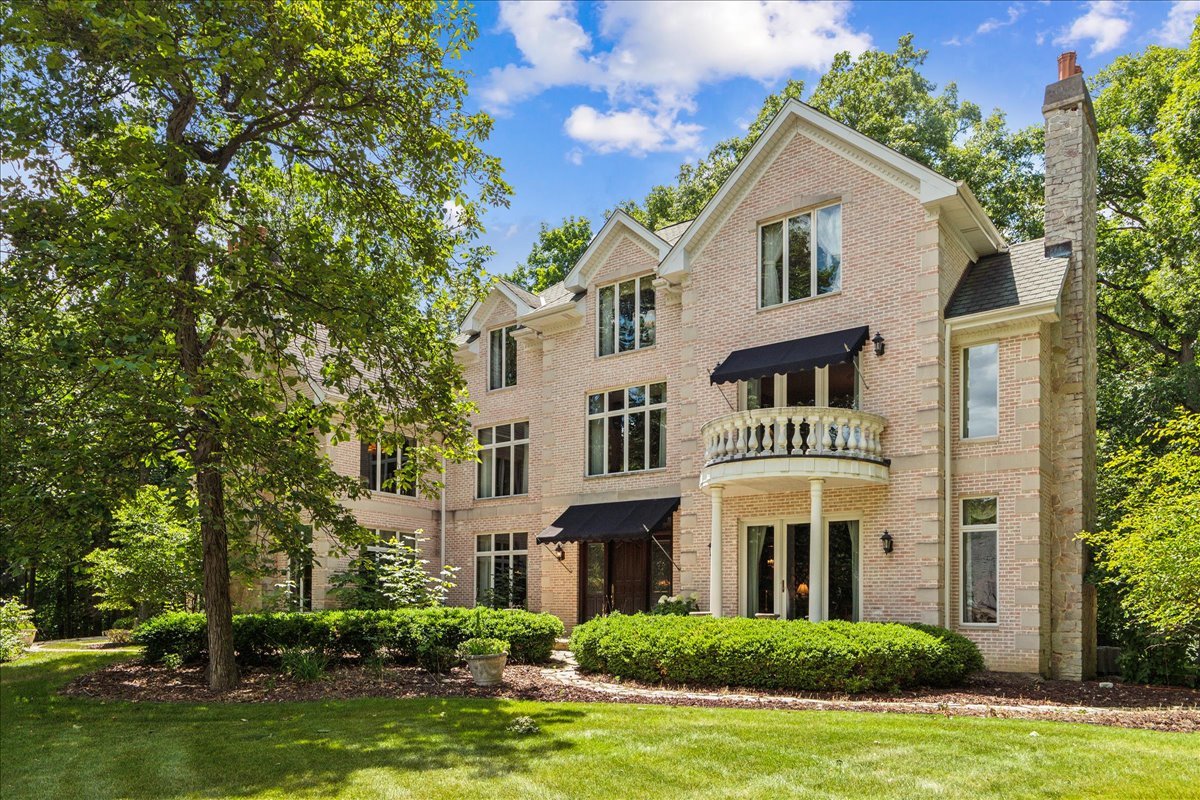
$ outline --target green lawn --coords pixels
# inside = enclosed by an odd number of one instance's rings
[[[192,705],[106,703],[55,697],[52,689],[73,676],[129,654],[45,652],[0,668],[0,795],[5,798],[182,797],[602,798],[612,800],[627,798],[952,797],[1069,797],[1176,798],[1200,796],[1200,736],[1124,730],[1076,724],[872,714],[699,709],[597,704],[548,704],[485,700],[370,700],[258,705]],[[543,733],[522,738],[505,731],[513,716],[534,716]]]

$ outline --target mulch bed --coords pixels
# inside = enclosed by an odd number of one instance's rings
[[[305,701],[363,697],[471,697],[564,702],[618,702],[677,706],[848,710],[1065,721],[1182,732],[1200,732],[1200,690],[1115,683],[1113,688],[1100,688],[1099,682],[1047,681],[1032,676],[981,672],[957,689],[920,689],[889,695],[858,695],[740,690],[687,689],[683,687],[649,696],[637,690],[659,691],[663,688],[582,675],[565,683],[536,666],[508,665],[503,686],[489,689],[474,687],[465,668],[456,668],[439,680],[414,666],[391,665],[377,672],[348,665],[331,669],[324,680],[310,683],[297,682],[270,668],[245,668],[239,688],[224,694],[213,694],[206,689],[202,667],[186,666],[177,670],[131,661],[112,665],[73,680],[61,692],[69,696],[114,700],[168,702],[268,702]]]

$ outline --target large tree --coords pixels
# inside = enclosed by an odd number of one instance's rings
[[[428,486],[442,457],[459,458],[471,452],[463,387],[449,335],[461,307],[478,293],[481,251],[474,247],[480,205],[506,201],[497,161],[480,150],[491,120],[464,112],[465,75],[452,64],[476,33],[468,8],[431,2],[200,0],[188,3],[99,2],[87,4],[29,0],[8,9],[0,122],[7,164],[2,218],[8,252],[1,268],[5,350],[18,333],[35,346],[13,348],[28,362],[16,374],[30,382],[43,359],[65,372],[56,389],[104,428],[88,469],[117,475],[139,463],[174,462],[197,502],[203,553],[203,601],[208,620],[209,686],[222,691],[238,681],[232,646],[229,541],[276,550],[298,550],[310,525],[349,545],[364,534],[338,499],[363,492],[358,480],[335,473],[319,441],[355,438],[396,446],[395,431],[415,433],[420,446],[407,451],[405,480]],[[60,349],[76,354],[72,365],[58,362]],[[32,479],[17,465],[14,478]],[[2,390],[30,393],[29,385]]]
[[[542,222],[537,238],[526,261],[518,266],[510,276],[512,280],[533,292],[539,292],[564,279],[587,248],[592,237],[591,222],[585,217],[566,216],[555,228]]]

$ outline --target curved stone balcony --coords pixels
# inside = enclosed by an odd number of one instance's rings
[[[851,409],[816,407],[791,407],[787,408],[766,408],[731,413],[710,421],[701,430],[706,455],[700,477],[700,488],[723,486],[726,494],[765,493],[804,490],[806,479],[821,478],[831,487],[860,484],[883,484],[889,481],[889,460],[882,455],[881,436],[887,422],[883,417]]]

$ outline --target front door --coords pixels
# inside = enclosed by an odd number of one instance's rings
[[[648,609],[647,598],[648,588],[649,550],[650,541],[645,540],[638,541],[621,541],[612,543],[611,568],[612,602],[612,610],[625,614],[632,614]]]

